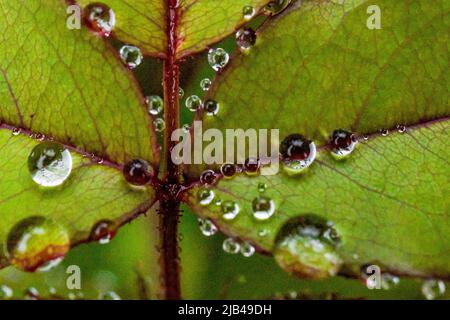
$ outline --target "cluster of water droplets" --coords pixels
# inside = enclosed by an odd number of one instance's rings
[[[231,238],[227,238],[223,241],[222,248],[226,253],[233,254],[241,253],[242,256],[246,257],[250,257],[254,255],[255,251],[256,251],[254,246],[247,242],[238,240],[230,237]]]

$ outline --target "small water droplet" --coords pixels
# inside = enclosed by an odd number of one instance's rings
[[[151,95],[146,98],[146,103],[148,107],[148,110],[149,114],[153,115],[157,115],[161,113],[163,111],[164,103],[162,98],[156,95]]]
[[[208,237],[212,236],[217,233],[218,229],[210,219],[200,219],[199,224],[200,230],[203,235]]]
[[[357,140],[355,134],[341,129],[336,129],[333,133],[331,137],[331,144],[330,142],[332,148],[331,152],[333,156],[337,159],[342,159],[346,157],[352,153],[355,148],[357,144]]]
[[[128,68],[133,69],[140,65],[141,64],[143,60],[143,56],[139,48],[130,45],[126,45],[121,48],[119,53],[122,60],[127,66]]]
[[[291,0],[274,0],[270,2],[264,7],[264,12],[268,15],[275,15],[281,12],[290,4]]]
[[[264,237],[268,236],[269,232],[267,229],[262,229],[260,230],[259,230],[257,234],[259,238],[260,237]]]
[[[250,5],[245,5],[243,8],[243,14],[244,20],[248,21],[252,19],[256,12],[255,8]]]
[[[221,207],[222,209],[222,218],[226,220],[233,220],[239,214],[240,210],[240,209],[239,205],[235,202],[227,200],[223,202]]]
[[[8,235],[6,247],[8,256],[10,263],[21,270],[30,272],[39,271],[46,271],[55,266],[59,263],[68,251],[70,247],[70,239],[66,229],[51,220],[38,216],[25,218],[13,228]]]
[[[244,170],[247,175],[254,175],[258,174],[260,167],[261,164],[258,158],[251,157],[247,159],[246,160],[244,164]]]
[[[121,298],[116,292],[112,291],[107,291],[109,292],[102,293],[100,294],[99,299],[102,300],[121,300]]]
[[[40,299],[40,295],[39,291],[35,288],[34,287],[30,287],[25,290],[24,295],[25,300],[36,300]]]
[[[381,135],[384,136],[388,136],[389,134],[389,130],[387,129],[382,129],[381,131]]]
[[[200,83],[200,86],[203,91],[207,91],[211,88],[212,84],[212,81],[208,78],[204,78],[206,79],[202,79]]]
[[[214,171],[212,170],[206,170],[201,174],[200,178],[200,182],[203,184],[207,184],[209,185],[214,183],[216,179],[216,175]]]
[[[339,237],[331,241],[326,235],[328,229],[333,228],[329,223],[319,217],[312,215],[308,215],[292,219],[285,224],[280,230],[276,237],[274,255],[276,261],[282,268],[290,273],[308,278],[319,279],[336,275],[342,264],[342,260],[336,252],[336,248],[339,243]],[[330,233],[337,234],[334,231]]]
[[[446,288],[444,281],[431,279],[423,282],[422,287],[422,293],[427,300],[434,300],[438,298],[443,296],[445,294]]]
[[[179,87],[179,97],[180,99],[184,97],[185,92],[183,88]]]
[[[156,118],[153,122],[154,127],[156,132],[162,132],[164,131],[166,126],[165,122],[163,118]]]
[[[207,100],[204,104],[204,109],[209,116],[217,115],[219,111],[220,106],[218,102],[214,100]]]
[[[266,183],[262,183],[262,182],[258,184],[258,190],[260,193],[264,193],[265,192],[267,188],[267,184]]]
[[[243,242],[240,246],[240,253],[245,257],[250,257],[254,255],[255,251],[255,247],[250,244],[251,243]]]
[[[250,49],[254,44],[255,46],[256,40],[257,39],[256,32],[251,28],[247,27],[241,29],[236,32],[236,41],[237,45],[240,49],[245,51],[246,50]]]
[[[293,175],[298,174],[302,172],[314,162],[316,155],[316,148],[315,143],[307,139],[301,134],[291,134],[285,138],[282,142],[280,146],[280,151],[284,170],[289,174]]]
[[[364,136],[363,134],[363,139],[364,141],[368,141],[369,140],[369,136],[365,134]]]
[[[214,193],[213,191],[205,188],[203,188],[198,191],[197,197],[200,205],[205,206],[211,204],[214,199],[215,194]]]
[[[229,54],[222,48],[211,48],[208,53],[208,61],[210,65],[215,71],[219,71],[221,70],[228,64],[229,60]]]
[[[12,289],[9,286],[5,285],[1,285],[0,288],[0,300],[8,300],[12,298],[14,293]]]
[[[381,287],[385,290],[390,290],[397,286],[400,282],[400,278],[396,276],[389,273],[382,273],[381,278]]]
[[[69,151],[58,144],[50,142],[44,142],[34,147],[28,158],[28,165],[29,171],[34,182],[43,187],[54,187],[63,184],[70,175],[72,168],[72,157]]]
[[[201,108],[202,106],[202,100],[196,95],[192,95],[187,98],[185,102],[186,108],[191,111],[194,112],[195,112]]]
[[[98,3],[92,3],[87,6],[84,10],[84,19],[85,23],[90,30],[99,35],[105,37],[109,37],[116,23],[115,14],[113,10],[104,4]]]
[[[252,203],[253,215],[255,219],[260,220],[266,220],[268,219],[274,214],[275,210],[275,203],[269,198],[265,196],[257,196],[253,201]]]
[[[127,182],[132,185],[141,186],[146,184],[150,182],[155,173],[153,168],[146,160],[137,159],[129,162],[124,166],[123,171],[124,176]]]
[[[224,240],[222,247],[225,252],[231,254],[237,254],[240,250],[240,244],[235,239],[231,238],[228,238]]]
[[[397,125],[396,127],[398,132],[401,133],[405,133],[406,131],[406,126],[404,125]]]
[[[113,222],[108,220],[103,220],[99,222],[92,228],[90,236],[90,240],[93,241],[97,242],[100,244],[108,244],[114,237],[116,233],[116,230]]]
[[[19,128],[13,128],[12,130],[12,134],[13,136],[17,136],[21,133],[21,129]]]
[[[232,178],[236,173],[236,166],[233,164],[226,163],[221,166],[220,170],[223,176],[227,178]]]

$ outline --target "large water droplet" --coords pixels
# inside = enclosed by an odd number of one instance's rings
[[[186,99],[185,104],[188,109],[193,112],[195,112],[201,108],[202,106],[202,100],[197,95],[193,95],[191,96],[190,96]]]
[[[252,47],[256,42],[256,38],[257,40],[256,32],[251,28],[247,27],[241,29],[237,31],[236,36],[236,42],[238,47],[242,50],[247,50]]]
[[[244,172],[248,175],[254,175],[258,174],[261,164],[258,158],[249,157],[245,162],[244,165]]]
[[[208,61],[210,65],[215,71],[219,71],[221,70],[228,64],[229,60],[229,54],[222,48],[211,48],[208,53]]]
[[[212,81],[208,78],[204,78],[206,79],[202,79],[200,83],[200,86],[203,91],[207,91],[211,88],[212,84]]]
[[[342,261],[336,251],[339,240],[335,231],[331,224],[316,216],[308,215],[292,219],[285,224],[280,230],[276,238],[274,256],[279,265],[288,272],[302,277],[318,279],[336,275],[342,265]]]
[[[133,69],[140,65],[141,64],[143,60],[143,56],[139,48],[130,45],[126,45],[121,48],[119,53],[122,60],[126,65],[129,69]]]
[[[208,237],[212,236],[217,233],[218,229],[210,219],[199,219],[199,224],[200,230],[203,235]]]
[[[280,146],[280,151],[284,170],[289,174],[295,175],[304,171],[308,167],[312,164],[315,159],[316,155],[316,148],[315,143],[307,139],[303,135],[297,134],[292,134],[285,138],[282,142]]]
[[[69,151],[57,143],[45,142],[34,147],[28,159],[28,165],[29,171],[34,182],[35,182],[41,186],[48,187],[53,187],[61,185],[70,175],[72,168],[72,157]]]
[[[0,288],[0,300],[8,300],[12,298],[14,293],[12,289],[9,286],[5,285],[1,285]]]
[[[153,168],[146,160],[137,159],[129,162],[124,166],[123,171],[124,176],[127,182],[132,185],[141,186],[146,184],[150,182],[155,173]]]
[[[240,244],[235,239],[231,238],[228,238],[224,240],[223,245],[223,249],[226,253],[233,254],[237,254],[240,250]]]
[[[99,222],[92,228],[90,236],[90,240],[93,241],[97,242],[100,244],[106,244],[110,242],[114,237],[116,233],[116,229],[113,222],[108,220],[103,220]]]
[[[219,111],[220,106],[218,102],[214,100],[207,100],[204,104],[204,109],[209,116],[217,115]]]
[[[423,282],[422,287],[422,292],[424,296],[427,300],[434,300],[444,295],[446,290],[446,287],[444,282],[440,280],[436,280],[432,279],[431,280],[427,280]]]
[[[148,112],[152,115],[157,115],[161,113],[163,111],[164,103],[162,98],[156,95],[151,95],[146,98],[146,102],[148,107]]]
[[[274,214],[275,210],[275,203],[269,198],[265,196],[257,196],[253,201],[252,203],[253,215],[255,219],[260,220],[266,220],[268,219]]]
[[[109,37],[116,23],[115,14],[113,10],[104,4],[100,3],[92,3],[85,7],[84,12],[84,19],[85,23],[89,29],[100,36]]]
[[[70,239],[66,229],[49,219],[39,216],[24,219],[13,228],[8,235],[6,247],[9,260],[11,264],[24,271],[33,272],[37,270],[45,271],[54,266],[61,261],[70,248]]]
[[[252,19],[256,12],[255,8],[250,5],[245,5],[242,12],[243,14],[244,20],[248,21]]]
[[[340,129],[338,129],[333,132],[331,139],[332,154],[335,158],[340,159],[344,158],[352,153],[355,148],[357,141],[356,137],[353,133]]]
[[[222,203],[222,218],[226,220],[232,220],[239,214],[240,210],[240,209],[239,205],[235,202],[227,200]]]
[[[255,252],[255,248],[250,243],[244,242],[240,245],[240,250],[241,254],[245,257],[249,257],[253,256]]]
[[[203,188],[198,191],[197,197],[200,205],[205,206],[211,204],[214,199],[214,193],[212,190],[204,188]]]
[[[264,12],[269,15],[275,15],[281,12],[282,11],[290,4],[291,0],[274,0],[270,2],[264,7]]]

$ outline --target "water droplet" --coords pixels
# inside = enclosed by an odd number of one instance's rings
[[[100,294],[99,299],[102,300],[121,300],[121,298],[116,292],[112,291],[110,291]]]
[[[116,21],[114,11],[110,8],[104,4],[98,3],[94,3],[87,6],[84,10],[84,19],[85,23],[89,29],[100,36],[109,37],[115,25]]]
[[[227,178],[232,178],[236,173],[236,166],[233,164],[226,163],[221,166],[220,170],[223,176]]]
[[[250,243],[244,242],[240,245],[240,253],[245,257],[249,257],[253,256],[255,252],[255,248]]]
[[[116,233],[116,230],[113,222],[108,220],[103,220],[99,222],[92,228],[90,236],[90,240],[93,241],[97,242],[100,244],[108,244],[114,237]]]
[[[281,12],[282,11],[290,4],[291,0],[274,0],[270,2],[264,7],[264,12],[268,15],[275,15]]]
[[[141,186],[146,184],[150,182],[155,173],[153,168],[146,160],[137,159],[129,162],[124,166],[123,171],[124,176],[127,182],[132,185]]]
[[[231,254],[237,254],[240,250],[240,244],[234,239],[232,238],[228,238],[224,240],[223,245],[222,247],[225,252]]]
[[[210,116],[217,115],[219,111],[220,106],[218,102],[213,100],[207,100],[204,104],[204,108],[207,114],[208,115]]]
[[[53,187],[61,185],[70,175],[72,168],[72,157],[69,151],[58,144],[50,142],[44,142],[34,147],[28,158],[28,165],[29,171],[34,182],[41,186],[48,187]]]
[[[251,19],[252,19],[256,12],[255,8],[249,5],[247,5],[243,7],[243,14],[244,20],[249,21]]]
[[[422,293],[427,300],[434,300],[437,298],[441,297],[445,294],[446,288],[444,281],[431,279],[432,280],[427,280],[423,282],[422,287]]]
[[[333,132],[331,139],[332,155],[337,159],[341,159],[346,157],[351,154],[357,145],[357,141],[356,137],[353,133],[340,129],[338,129]]]
[[[244,164],[244,170],[247,175],[254,175],[258,174],[260,167],[260,161],[256,158],[251,157],[247,159],[246,160]]]
[[[39,271],[46,271],[60,262],[70,248],[70,239],[66,229],[51,220],[38,216],[25,218],[13,228],[8,235],[6,247],[10,263],[21,270],[30,272]]]
[[[200,230],[203,235],[208,237],[212,236],[217,233],[218,229],[210,219],[200,219],[199,224]]]
[[[395,287],[400,283],[400,278],[396,276],[389,273],[382,273],[381,278],[381,287],[385,290],[390,290]]]
[[[202,80],[201,79],[200,86],[203,91],[207,91],[211,88],[212,84],[212,81],[208,78],[206,78]]]
[[[197,95],[193,95],[191,96],[190,96],[186,99],[185,104],[188,109],[193,112],[195,112],[201,108],[202,106],[202,101]]]
[[[405,133],[406,131],[406,126],[404,125],[397,125],[396,127],[398,132],[401,133]]]
[[[156,118],[153,122],[154,127],[156,132],[160,132],[164,131],[166,126],[165,122],[163,118]]]
[[[259,230],[257,234],[259,238],[260,237],[264,237],[268,236],[269,232],[267,229],[262,229],[260,230]]]
[[[19,128],[13,128],[12,130],[12,134],[13,136],[17,136],[21,133],[21,129]]]
[[[240,210],[240,208],[238,204],[232,201],[227,200],[222,203],[222,218],[226,220],[232,220],[239,214]]]
[[[183,88],[179,87],[179,97],[180,99],[184,97],[185,92]]]
[[[302,172],[314,162],[316,155],[316,147],[313,141],[308,140],[303,136],[299,134],[292,134],[285,138],[282,142],[280,146],[280,151],[284,170],[289,174],[295,175]]]
[[[162,98],[156,95],[151,95],[146,98],[146,102],[148,107],[148,112],[152,115],[157,115],[161,113],[163,111],[164,103]]]
[[[381,135],[384,136],[388,136],[389,134],[389,130],[387,129],[382,129],[381,131]]]
[[[265,192],[267,188],[267,184],[263,183],[259,183],[258,186],[258,190],[260,193],[264,193]]]
[[[143,60],[143,56],[139,48],[130,45],[126,45],[121,48],[119,53],[122,60],[127,66],[128,68],[133,69],[140,65],[141,64]]]
[[[216,175],[214,171],[212,170],[206,170],[201,174],[200,178],[200,182],[203,184],[207,184],[209,185],[214,183],[216,179]]]
[[[1,285],[0,288],[0,300],[7,300],[12,298],[14,293],[13,292],[13,291],[9,286],[5,285]]]
[[[229,54],[222,48],[211,48],[208,53],[208,61],[210,65],[215,71],[219,71],[221,70],[228,64],[229,60]]]
[[[206,206],[212,203],[213,200],[215,195],[213,191],[208,189],[203,188],[199,190],[197,195],[198,199],[200,205],[205,206]]]
[[[364,136],[363,134],[363,139],[364,141],[368,141],[369,140],[369,136],[365,134]]]
[[[35,288],[34,287],[30,287],[25,290],[24,295],[25,300],[36,300],[40,299],[40,295],[39,291]]]
[[[257,196],[253,201],[252,203],[253,215],[255,219],[260,220],[266,220],[268,219],[274,214],[275,210],[275,203],[270,198],[263,196]]]
[[[236,36],[236,42],[238,47],[242,50],[247,50],[253,46],[256,42],[257,36],[256,37],[256,32],[251,28],[246,27],[241,29],[237,31]]]
[[[340,240],[336,237],[331,240],[325,235],[328,229],[332,228],[329,223],[319,217],[311,215],[308,215],[292,219],[285,224],[278,233],[276,238],[274,254],[275,259],[280,266],[290,273],[298,275],[306,278],[319,279],[336,275],[343,262],[335,250]],[[335,231],[329,233],[336,235]]]

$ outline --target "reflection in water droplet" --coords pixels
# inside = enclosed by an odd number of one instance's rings
[[[212,81],[208,78],[206,78],[202,80],[201,79],[200,86],[203,91],[207,91],[211,88],[212,84]]]
[[[212,170],[206,170],[201,174],[200,178],[200,182],[203,184],[212,184],[215,182],[216,176],[215,172]]]
[[[156,132],[160,132],[164,131],[166,126],[165,122],[163,118],[156,118],[153,122],[154,127]]]
[[[241,254],[245,257],[250,257],[254,255],[255,251],[255,248],[249,243],[245,242],[240,245],[240,250]]]
[[[110,8],[104,4],[98,3],[92,3],[87,6],[84,10],[84,21],[88,28],[95,33],[101,36],[109,37],[116,23],[114,11]]]
[[[260,237],[264,237],[268,236],[269,232],[267,229],[262,229],[258,231],[258,236]]]
[[[221,166],[220,170],[222,174],[225,178],[232,178],[236,173],[236,167],[234,164],[230,164],[226,163]]]
[[[199,219],[199,224],[200,230],[203,235],[208,237],[212,236],[217,233],[218,229],[210,219]]]
[[[243,14],[244,20],[249,21],[251,19],[252,19],[256,12],[255,8],[249,5],[247,5],[243,7]]]
[[[110,291],[100,294],[99,299],[102,300],[121,300],[121,298],[116,292],[112,291]]]
[[[260,167],[261,164],[260,161],[256,158],[251,157],[247,159],[246,160],[244,164],[244,170],[247,175],[254,175],[258,174]]]
[[[281,12],[282,11],[290,4],[291,0],[274,0],[270,2],[264,7],[264,12],[268,15],[275,15]]]
[[[58,144],[49,142],[45,142],[34,147],[28,159],[28,165],[29,171],[34,182],[43,187],[53,187],[61,185],[70,175],[72,168],[72,157],[69,151]]]
[[[116,233],[116,230],[113,222],[108,220],[103,220],[99,222],[92,228],[90,236],[90,240],[93,241],[97,242],[100,244],[106,244],[110,242],[114,237]]]
[[[46,271],[55,266],[60,262],[70,248],[70,239],[66,229],[51,220],[38,216],[24,219],[20,222],[9,232],[6,245],[8,258],[11,264],[24,271],[32,272],[37,271]]]
[[[119,53],[122,60],[126,65],[128,68],[133,69],[140,65],[141,64],[143,60],[143,56],[139,48],[130,45],[126,45],[121,48]]]
[[[221,70],[228,64],[229,60],[229,54],[222,48],[211,48],[208,53],[208,61],[210,65],[215,71],[219,71]]]
[[[155,173],[153,168],[146,160],[137,159],[129,162],[124,166],[123,171],[124,176],[127,182],[132,185],[141,186],[146,184],[150,182]]]
[[[222,218],[226,220],[232,220],[239,214],[240,210],[240,208],[238,204],[232,201],[227,200],[222,203]]]
[[[0,300],[7,300],[12,298],[14,293],[13,292],[13,291],[9,286],[5,285],[1,285],[0,288]]]
[[[432,279],[431,280],[427,280],[423,282],[422,287],[422,292],[424,296],[427,300],[434,300],[444,295],[446,290],[446,287],[444,282],[440,280],[436,280]]]
[[[336,275],[342,264],[342,260],[336,252],[336,248],[340,241],[334,228],[324,220],[319,217],[312,215],[308,215],[292,219],[285,224],[278,233],[276,238],[274,254],[275,259],[280,266],[288,272],[294,274],[307,278],[318,279]]]
[[[161,113],[163,111],[164,103],[162,98],[156,95],[151,95],[146,98],[146,102],[148,107],[148,112],[152,115],[157,115]]]
[[[203,188],[199,190],[197,195],[198,199],[200,205],[205,206],[211,204],[215,196],[213,191],[208,189]]]
[[[250,49],[254,44],[255,46],[256,40],[257,38],[256,33],[252,28],[247,27],[241,29],[236,32],[236,43],[239,48],[244,51]]]
[[[298,174],[302,172],[314,162],[316,155],[316,147],[314,143],[303,136],[299,134],[291,134],[283,140],[280,146],[280,151],[284,170],[289,174],[292,175]]]
[[[333,156],[337,159],[342,159],[346,157],[351,154],[357,145],[357,141],[356,137],[353,133],[340,129],[338,129],[333,132],[331,139],[331,144],[330,142],[332,148],[331,152]]]
[[[213,116],[218,114],[220,106],[219,103],[213,100],[207,100],[204,105],[204,109],[206,112],[208,116]]]
[[[275,210],[275,205],[273,201],[269,198],[265,196],[257,196],[253,201],[252,203],[253,215],[255,219],[260,220],[266,220],[268,219],[274,214]]]
[[[240,250],[240,245],[235,239],[231,238],[228,238],[224,240],[223,245],[223,249],[226,253],[233,254],[237,254]]]
[[[186,99],[185,104],[189,111],[195,112],[201,108],[202,106],[202,101],[197,95],[194,95],[190,96]]]

